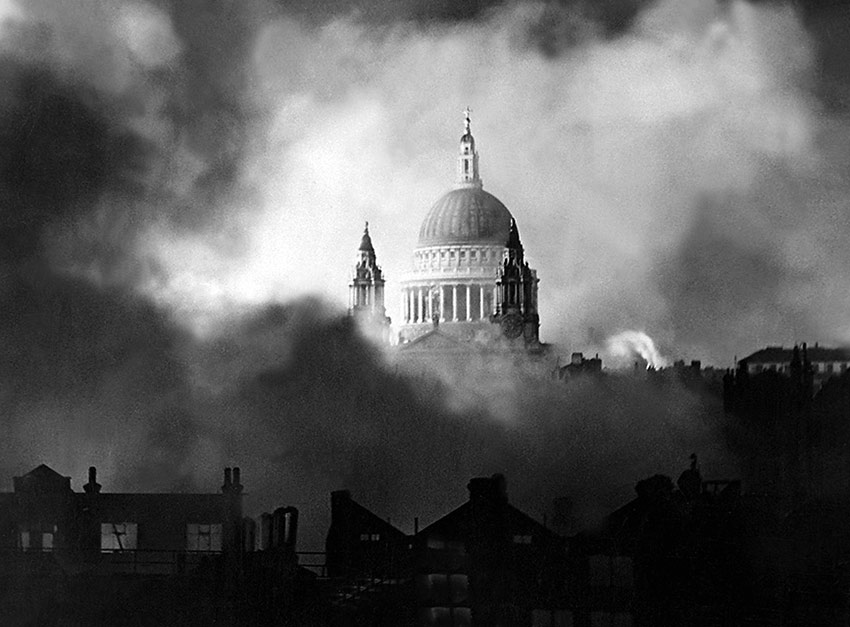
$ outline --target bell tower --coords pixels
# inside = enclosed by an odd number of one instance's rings
[[[385,301],[385,282],[381,268],[377,265],[376,256],[369,231],[369,226],[366,222],[353,269],[349,286],[349,315],[355,318],[367,328],[367,334],[383,341],[387,341],[389,337],[390,318],[386,316]]]
[[[510,229],[496,283],[496,311],[492,318],[492,322],[500,324],[503,335],[512,341],[522,336],[526,344],[539,344],[539,317],[537,308],[538,286],[539,281],[535,270],[530,268],[524,257],[524,252],[515,220],[511,219]]]

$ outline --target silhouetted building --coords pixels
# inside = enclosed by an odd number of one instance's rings
[[[331,493],[331,523],[326,541],[327,565],[329,577],[336,578],[361,577],[361,576],[378,577],[394,575],[394,567],[403,562],[410,549],[408,536],[389,523],[354,501],[348,491],[342,490]]]
[[[577,600],[582,624],[630,626],[683,625],[741,625],[747,602],[747,565],[741,549],[744,536],[740,512],[740,481],[702,481],[694,456],[691,468],[683,472],[675,485],[669,477],[657,475],[639,482],[636,487],[637,498],[610,515],[601,530],[577,535],[571,542],[572,571],[580,575],[573,579],[572,593]]]
[[[183,554],[181,567],[186,567],[190,555],[217,554],[238,556],[241,552],[242,532],[241,486],[239,468],[225,470],[225,481],[220,493],[200,494],[102,493],[94,467],[90,468],[88,481],[82,493],[72,491],[69,477],[63,477],[44,464],[25,475],[14,478],[14,493],[0,494],[3,548],[37,552],[73,551],[82,557],[97,556],[97,565],[119,571],[125,567],[142,568],[138,556],[149,550],[168,554],[173,563],[161,556],[143,568],[167,570],[178,567],[178,555]],[[110,556],[133,551],[137,559],[131,563]]]
[[[839,375],[847,371],[850,366],[850,348],[833,348],[821,347],[817,343],[813,346],[801,345],[806,347],[807,357],[810,364],[815,387],[820,387],[823,381],[833,376]],[[748,374],[755,375],[765,371],[773,371],[789,375],[793,360],[795,347],[791,348],[773,346],[762,349],[738,361],[738,368],[746,370]]]
[[[338,579],[337,603],[347,602],[345,609],[349,618],[359,617],[357,624],[388,625],[467,625],[542,626],[568,624],[572,616],[566,592],[566,541],[508,503],[504,479],[500,474],[489,478],[474,478],[469,483],[469,501],[412,536],[408,536],[352,500],[348,492],[334,492],[332,496],[332,522],[328,537],[328,572]]]
[[[581,352],[574,352],[571,356],[570,362],[564,366],[558,368],[557,374],[559,379],[568,381],[576,377],[591,375],[599,375],[602,371],[602,361],[598,354],[592,358],[585,358]]]
[[[815,395],[814,370],[808,355],[808,348],[804,345],[791,349],[791,358],[787,368],[768,368],[752,374],[750,362],[746,359],[740,361],[737,370],[724,375],[723,398],[725,412],[737,417],[737,423],[731,433],[744,461],[745,477],[753,488],[777,495],[801,498],[815,490],[817,482],[814,453],[817,447],[813,407]]]
[[[566,540],[508,503],[505,478],[500,474],[487,478],[474,478],[469,483],[469,501],[419,532],[414,539],[419,625],[464,625],[543,626],[570,624],[573,612],[567,595]]]
[[[55,624],[105,625],[133,624],[144,625],[180,624],[203,625],[263,624],[305,615],[304,601],[316,599],[309,575],[296,565],[297,509],[281,508],[267,518],[271,525],[260,525],[260,551],[255,551],[258,525],[242,516],[242,486],[239,468],[226,468],[220,492],[188,494],[170,493],[104,493],[92,466],[82,492],[72,491],[70,479],[42,464],[30,472],[14,479],[14,492],[0,494],[0,625]]]

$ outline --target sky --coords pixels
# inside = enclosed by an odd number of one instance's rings
[[[504,471],[520,502],[532,505],[569,492],[587,513],[609,505],[599,494],[626,498],[641,473],[684,469],[691,451],[710,451],[717,469],[735,468],[724,446],[718,405],[678,389],[647,390],[623,381],[614,390],[486,381],[487,367],[465,382],[407,379],[343,320],[350,269],[366,219],[392,295],[407,271],[426,210],[452,185],[463,108],[470,106],[485,188],[505,202],[517,220],[528,260],[540,276],[541,337],[561,353],[606,351],[610,337],[652,338],[661,359],[687,358],[722,366],[767,344],[848,344],[848,120],[848,12],[839,3],[666,0],[623,2],[363,2],[2,0],[0,9],[0,239],[1,404],[6,434],[0,447],[4,477],[45,463],[82,481],[89,464],[97,465],[106,489],[217,488],[221,466],[239,464],[258,508],[294,503],[318,517],[329,490],[348,487],[386,515],[407,520],[458,504],[469,476]],[[455,402],[481,385],[482,406]],[[388,313],[400,319],[395,298]]]

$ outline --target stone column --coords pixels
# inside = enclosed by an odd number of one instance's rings
[[[439,317],[440,321],[444,321],[445,319],[444,286],[440,284],[439,288]]]
[[[452,285],[453,301],[453,314],[452,318],[454,322],[458,320],[457,313],[457,284]]]
[[[432,288],[430,285],[427,289],[428,299],[427,303],[428,321],[431,321],[433,318],[433,299]]]
[[[471,322],[471,298],[470,300],[471,292],[471,287],[468,283],[466,286],[466,320]]]
[[[402,301],[403,319],[405,323],[409,323],[409,299],[408,292],[407,288],[403,288],[402,293]]]
[[[425,313],[425,305],[423,293],[423,288],[419,286],[418,290],[419,302],[419,322],[423,322]]]
[[[498,287],[494,285],[493,290],[493,299],[494,309],[495,309],[499,310],[500,308],[501,303],[499,302],[498,295]]]
[[[480,319],[483,320],[485,319],[485,292],[483,284],[480,288]]]

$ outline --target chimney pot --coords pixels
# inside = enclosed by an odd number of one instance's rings
[[[97,471],[95,466],[90,466],[88,472],[88,483],[83,486],[85,493],[100,493],[101,485],[97,483],[96,478]]]

